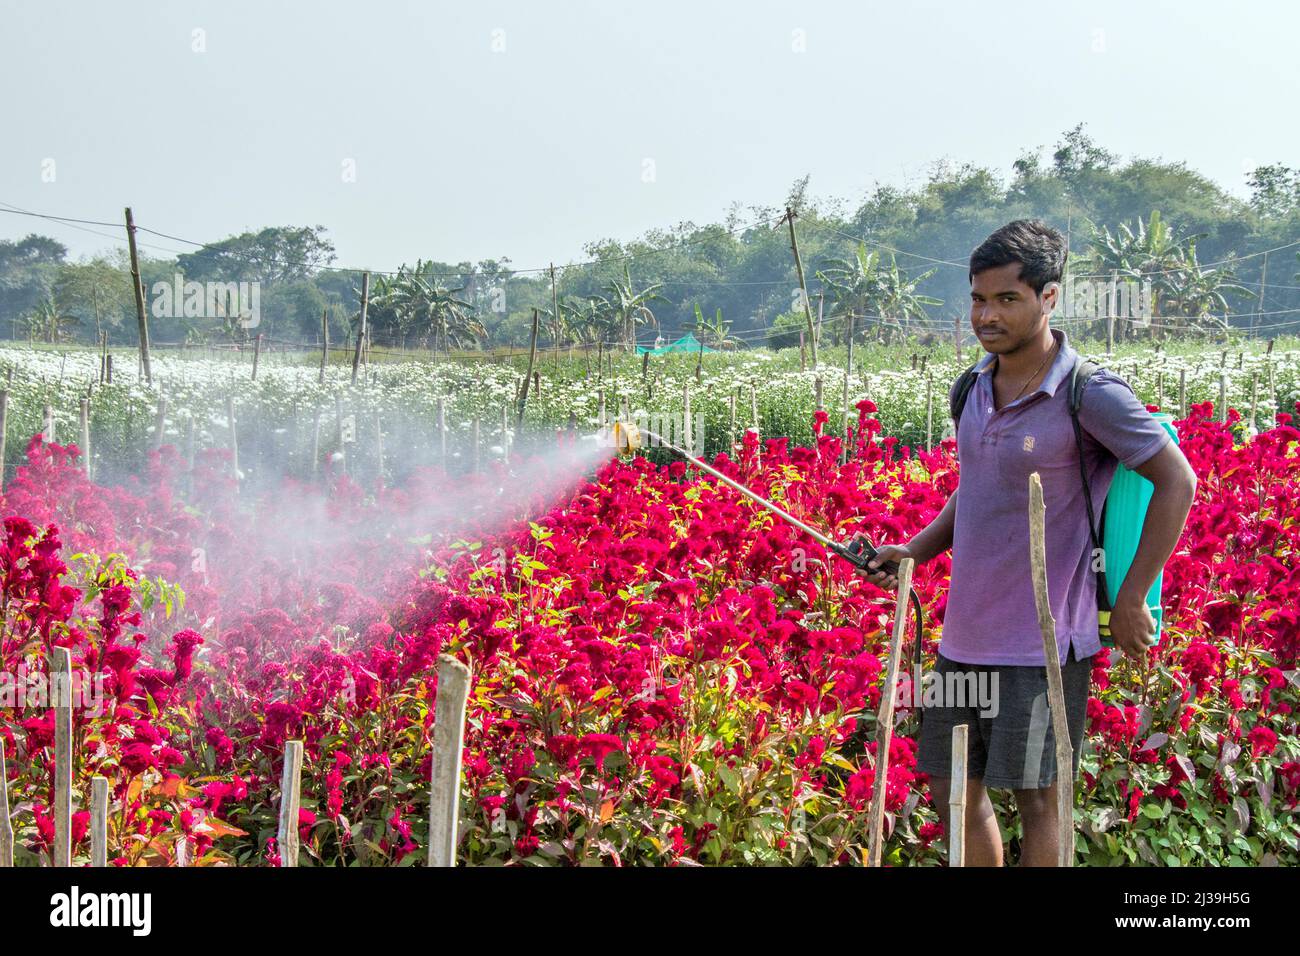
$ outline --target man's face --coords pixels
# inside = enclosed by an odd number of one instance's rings
[[[1020,279],[1021,263],[1014,262],[984,270],[971,279],[971,310],[970,317],[972,329],[986,351],[999,354],[1009,354],[1040,337],[1056,301],[1060,284],[1050,283],[1045,286],[1041,297]]]

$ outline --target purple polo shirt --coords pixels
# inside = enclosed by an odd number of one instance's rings
[[[1040,387],[999,410],[994,409],[992,377],[994,354],[985,354],[967,399],[958,428],[959,486],[957,492],[950,589],[939,650],[950,660],[970,664],[1043,666],[1044,656],[1034,597],[1029,558],[1029,475],[1037,471],[1042,483],[1046,516],[1045,541],[1049,599],[1062,663],[1072,643],[1077,659],[1100,651],[1095,576],[1091,564],[1092,547],[1075,442],[1068,407],[1069,379],[1076,355],[1062,330],[1052,329],[1060,347]],[[1104,369],[1094,375],[1083,392],[1080,414],[1086,463],[1097,519],[1119,460],[1131,469],[1147,461],[1172,439],[1121,379]]]

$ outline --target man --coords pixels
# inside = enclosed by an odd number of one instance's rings
[[[1093,657],[1100,649],[1094,559],[1074,433],[1067,402],[1076,354],[1063,331],[1049,327],[1049,317],[1059,301],[1066,250],[1062,235],[1038,220],[1016,220],[991,234],[970,256],[971,327],[986,351],[957,424],[960,485],[934,520],[905,545],[884,546],[871,566],[910,557],[919,565],[952,548],[951,585],[935,672],[970,674],[997,695],[993,708],[986,701],[945,699],[923,709],[917,768],[928,774],[937,809],[948,819],[951,731],[954,724],[969,724],[966,864],[1002,866],[1002,840],[986,788],[1012,789],[1023,827],[1021,865],[1055,865],[1057,860],[1056,763],[1041,632],[1038,625],[1029,564],[1028,478],[1039,472],[1046,506],[1046,565],[1075,763],[1070,772],[1077,775]],[[1120,378],[1102,368],[1083,389],[1079,419],[1083,432],[1085,464],[1097,518],[1119,460],[1153,483],[1154,489],[1134,560],[1121,585],[1109,622],[1115,645],[1132,659],[1143,660],[1156,629],[1144,597],[1175,547],[1194,497],[1196,478],[1177,445]],[[863,574],[882,587],[895,588],[896,576],[880,571]]]

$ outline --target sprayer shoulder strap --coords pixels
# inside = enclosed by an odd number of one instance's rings
[[[972,364],[958,376],[951,386],[949,395],[950,413],[955,433],[970,390],[976,379],[977,375],[975,371],[976,365]]]

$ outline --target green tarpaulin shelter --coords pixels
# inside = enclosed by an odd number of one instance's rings
[[[636,352],[639,355],[648,353],[652,355],[687,352],[696,354],[702,351],[706,353],[713,353],[718,350],[702,346],[692,333],[688,333],[675,341],[657,348],[650,348],[638,346]]]

